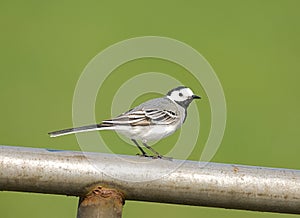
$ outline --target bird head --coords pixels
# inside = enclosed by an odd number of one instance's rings
[[[191,102],[195,99],[201,99],[201,97],[194,94],[192,90],[189,88],[184,86],[180,86],[171,90],[167,93],[167,97],[174,101],[180,105],[186,108],[188,107]]]

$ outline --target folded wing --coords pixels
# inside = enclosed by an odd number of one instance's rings
[[[175,112],[168,110],[147,109],[147,110],[130,111],[115,118],[108,120],[103,121],[100,126],[108,126],[125,125],[138,126],[159,125],[168,125],[178,120],[178,116]]]

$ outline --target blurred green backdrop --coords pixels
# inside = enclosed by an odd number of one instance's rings
[[[148,35],[166,36],[185,42],[200,52],[210,63],[216,72],[223,86],[227,102],[228,115],[226,132],[221,146],[213,160],[215,162],[231,163],[300,169],[299,151],[300,89],[300,15],[299,11],[300,1],[294,0],[258,0],[162,1],[33,1],[2,1],[0,3],[0,53],[1,71],[0,88],[1,109],[0,144],[34,147],[79,150],[75,136],[52,139],[48,138],[47,132],[72,125],[72,98],[76,83],[86,64],[99,52],[116,42],[133,37]],[[75,217],[77,204],[77,199],[73,197],[22,193],[0,192],[0,217],[6,218],[27,217]],[[287,215],[208,208],[127,201],[124,207],[124,217],[250,217],[294,217]],[[169,72],[182,70],[172,64],[157,60],[140,60],[120,67],[108,80],[102,91],[110,94],[103,97],[109,107],[110,99],[113,94],[110,90],[116,90],[120,84],[114,82],[114,75],[122,80],[128,78],[128,74],[119,72],[132,72],[136,74],[149,71]],[[204,99],[201,104],[197,103],[203,118],[203,136],[208,135],[209,115],[208,101]],[[106,108],[101,109],[97,101],[97,119],[109,117],[110,110]],[[130,154],[137,151],[132,147],[112,148],[116,152]],[[204,136],[199,141],[199,149],[196,149],[190,159],[197,159],[201,150],[201,142],[206,141]],[[154,95],[140,97],[135,104]],[[179,136],[175,134],[167,140],[174,140]],[[112,145],[119,140],[113,137]],[[109,133],[103,133],[103,137],[107,138]],[[163,151],[160,146],[158,142],[157,149]],[[187,85],[194,85],[186,81]]]

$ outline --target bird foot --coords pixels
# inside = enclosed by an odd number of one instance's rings
[[[147,153],[143,154],[138,153],[135,155],[142,157],[153,157],[153,156],[146,154]]]
[[[160,159],[172,161],[174,159],[171,157],[166,157],[162,155],[158,155],[151,157],[154,159]]]
[[[172,161],[174,159],[171,157],[166,157],[162,155],[158,154],[158,155],[149,156],[151,155],[147,156],[150,157],[153,159],[160,159]]]
[[[141,154],[137,153],[136,155],[142,157],[146,157],[154,159],[160,159],[172,161],[174,159],[171,157],[166,157],[162,155],[155,155]]]

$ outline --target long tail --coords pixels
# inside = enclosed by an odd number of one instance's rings
[[[96,131],[97,130],[113,129],[113,127],[111,126],[100,124],[92,124],[94,125],[89,125],[75,128],[71,128],[57,131],[47,133],[51,136],[49,137],[56,137],[66,135],[82,132]]]

